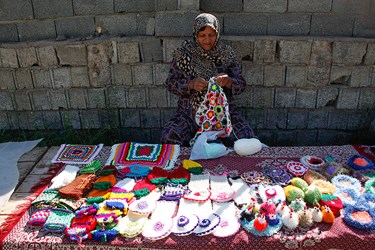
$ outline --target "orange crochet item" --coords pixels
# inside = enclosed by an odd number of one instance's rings
[[[84,197],[89,191],[91,189],[96,176],[95,174],[83,174],[78,176],[71,182],[71,183],[64,187],[60,189],[59,188],[58,194],[62,197],[67,198],[71,198],[77,200],[78,200]]]
[[[322,209],[322,220],[327,223],[333,223],[335,219],[335,217],[333,213],[329,207],[327,206],[323,206]]]
[[[111,174],[103,176],[100,177],[94,182],[93,187],[95,189],[103,190],[107,190],[115,185],[117,182],[116,178],[114,174]]]

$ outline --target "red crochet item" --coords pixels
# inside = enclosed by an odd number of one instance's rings
[[[190,180],[190,172],[186,169],[184,167],[180,167],[170,172],[168,177],[171,182],[175,184],[179,184],[186,185]]]
[[[152,169],[147,176],[147,179],[152,183],[158,185],[162,184],[166,182],[168,177],[168,172],[165,170],[159,167],[153,167]]]
[[[340,211],[343,207],[343,204],[340,198],[334,195],[322,194],[322,198],[320,201],[320,205],[323,206],[328,206],[335,216],[336,216],[340,215]]]
[[[90,215],[79,218],[76,218],[76,217],[72,220],[71,227],[69,228],[77,227],[82,228],[86,228],[86,232],[90,232],[95,229],[96,225],[97,227],[97,222],[94,215]]]
[[[145,196],[155,189],[156,187],[157,186],[153,184],[146,178],[141,180],[136,183],[133,189],[133,191],[136,197],[141,197]]]

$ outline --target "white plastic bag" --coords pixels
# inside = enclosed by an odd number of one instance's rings
[[[190,158],[189,157],[190,160],[209,159],[217,158],[225,155],[229,153],[231,151],[221,143],[211,142],[210,144],[210,141],[214,141],[216,140],[218,135],[223,134],[223,131],[210,131],[208,132],[202,132],[200,136],[197,139],[192,147]]]

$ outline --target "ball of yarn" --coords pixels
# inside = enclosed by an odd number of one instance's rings
[[[254,154],[258,152],[262,149],[262,145],[260,141],[258,139],[254,138],[249,138],[251,139],[245,138],[241,139],[238,139],[234,144],[234,149],[237,154],[243,156],[250,155]]]

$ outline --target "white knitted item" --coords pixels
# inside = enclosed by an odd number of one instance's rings
[[[234,235],[239,230],[240,226],[240,224],[237,218],[237,210],[235,205],[234,202],[213,202],[213,212],[219,215],[220,217],[220,223],[218,227],[214,230],[212,234],[217,237],[226,237]]]
[[[210,200],[206,201],[198,204],[198,206],[196,210],[196,214],[198,215],[199,219],[199,223],[198,227],[192,232],[197,236],[203,236],[207,235],[211,233],[219,226],[220,222],[220,216],[214,213],[213,214],[212,204]]]
[[[251,199],[253,197],[251,194],[250,189],[246,182],[244,181],[240,178],[236,179],[232,179],[230,178],[229,180],[231,184],[231,188],[235,191],[235,194],[233,198],[234,201],[237,205],[248,204]]]
[[[171,231],[174,234],[178,236],[185,236],[191,234],[198,225],[199,223],[199,219],[197,215],[195,214],[197,210],[195,209],[197,208],[199,203],[183,199],[180,199],[177,215],[173,218],[173,225]]]
[[[191,174],[190,177],[190,181],[188,185],[188,187],[190,191],[189,193],[183,195],[183,198],[191,201],[200,202],[204,202],[208,200],[210,198],[211,194],[209,187],[210,174],[203,174],[197,175]]]
[[[225,202],[230,200],[234,198],[235,192],[231,187],[228,182],[228,180],[227,175],[210,175],[210,188],[211,194],[210,199],[214,201],[221,202]]]
[[[48,188],[53,189],[59,189],[71,183],[76,177],[79,170],[79,167],[71,165],[66,165],[63,171],[61,172],[51,180],[52,185]]]
[[[118,227],[117,225],[120,234],[125,237],[130,238],[131,238],[135,237],[141,233],[147,220],[148,215],[144,216],[140,216],[132,213],[133,212],[128,212],[127,216],[119,218]]]
[[[134,179],[130,178],[126,178],[122,180],[121,180],[116,183],[114,187],[121,188],[127,191],[127,192],[131,192],[133,189],[136,183]]]
[[[160,199],[161,193],[162,192],[158,189],[154,189],[151,193],[133,202],[129,205],[129,211],[131,211],[135,214],[140,215],[148,215],[152,212],[153,212],[156,207],[156,202]]]

